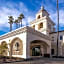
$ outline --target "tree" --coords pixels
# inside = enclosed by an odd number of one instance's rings
[[[20,24],[21,22],[21,28],[22,26],[22,20],[24,17],[25,16],[21,13],[18,18],[19,22]]]
[[[0,55],[4,55],[8,52],[6,51],[8,48],[6,42],[5,44],[1,44],[0,47]]]
[[[58,50],[59,38],[59,9],[58,0],[57,1],[57,54],[56,54],[58,57],[58,52],[59,48]]]
[[[16,30],[18,27],[18,22],[19,24],[18,19],[17,19],[13,22],[16,23]]]
[[[12,27],[13,21],[14,20],[13,16],[7,16],[10,18],[8,20],[10,21],[8,22],[10,25],[10,31],[12,31]]]

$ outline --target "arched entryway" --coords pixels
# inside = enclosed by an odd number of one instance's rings
[[[13,55],[22,55],[23,53],[23,44],[21,39],[17,37],[13,39],[11,43],[11,46],[10,51],[11,49],[10,54]]]
[[[47,54],[47,49],[49,46],[47,43],[41,40],[35,40],[31,42],[30,43],[30,56],[44,56],[42,55]]]
[[[1,44],[1,49],[2,47],[1,51],[2,55],[7,56],[8,54],[8,46],[6,42],[7,41],[2,41]]]
[[[40,46],[34,46],[32,49],[32,56],[40,56],[41,54]]]

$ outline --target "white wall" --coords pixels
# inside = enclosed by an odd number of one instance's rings
[[[26,37],[27,33],[25,32],[22,33],[11,37],[1,40],[0,41],[0,45],[2,41],[6,41],[7,44],[11,43],[13,39],[17,37],[21,39],[23,44],[23,55],[13,55],[11,56],[17,57],[18,56],[19,57],[26,58]],[[10,39],[10,43],[9,41]]]
[[[48,51],[46,52],[51,53],[51,41],[41,37],[30,32],[28,32],[27,35],[27,58],[30,58],[30,43],[35,40],[40,40],[46,42],[49,46]]]
[[[59,44],[58,44],[58,47],[59,47],[59,52],[58,53],[59,55],[64,55],[62,53],[63,50],[62,50],[62,45],[64,43],[64,32],[59,32]],[[52,43],[53,45],[56,45],[57,48],[57,33],[52,33],[52,34],[50,34],[51,40],[52,40],[52,37],[54,37],[54,41],[52,41]],[[60,35],[62,35],[63,36],[63,40],[60,40]],[[56,49],[55,49],[55,55],[57,52]],[[55,48],[54,46],[53,48]],[[52,47],[52,46],[51,46]]]

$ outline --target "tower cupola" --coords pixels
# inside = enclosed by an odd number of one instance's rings
[[[41,10],[44,10],[44,6],[41,6]]]
[[[49,14],[44,8],[44,6],[41,6],[41,8],[36,15],[36,19],[39,19],[46,16],[47,18],[49,15]]]

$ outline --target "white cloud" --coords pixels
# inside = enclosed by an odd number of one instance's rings
[[[64,25],[64,13],[63,15],[64,11],[64,10],[60,10],[60,23]]]
[[[19,4],[19,10],[22,12],[26,12],[24,13],[28,12],[28,10],[26,6],[21,2]]]
[[[0,11],[0,24],[3,25],[1,24],[5,24],[7,25],[4,26],[9,27],[8,22],[8,16],[13,15],[15,17],[17,17],[17,15],[19,12],[18,11],[14,9],[10,9],[5,7],[2,7]],[[8,24],[6,24],[6,23],[7,23]]]
[[[31,11],[29,12],[27,8],[22,2],[19,3],[19,5],[15,4],[10,5],[11,3],[7,3],[7,5],[3,7],[1,7],[1,9],[0,9],[0,30],[5,31],[7,32],[7,30],[4,30],[5,28],[3,29],[3,27],[7,27],[9,29],[9,24],[8,24],[8,16],[12,15],[16,19],[19,16],[20,13],[23,13],[26,16],[25,19],[23,20],[23,25],[26,25],[27,22],[31,21],[31,19],[33,19],[32,16],[29,15],[31,14]],[[14,6],[17,6],[17,8],[15,8]],[[19,8],[19,10],[17,8]],[[7,6],[8,5],[8,7]],[[10,5],[10,6],[9,5]]]
[[[64,11],[64,10],[59,10],[59,21],[60,27],[64,26],[64,13],[63,15]],[[51,18],[55,23],[57,26],[57,12],[53,13],[51,13],[50,16]]]
[[[5,28],[5,27],[8,28],[9,31],[8,17],[8,16],[12,15],[15,19],[19,16],[20,13],[23,13],[25,17],[25,19],[23,19],[23,25],[29,24],[29,22],[30,22],[35,18],[34,15],[35,15],[34,12],[33,12],[29,10],[28,9],[21,1],[19,4],[13,4],[13,2],[11,6],[11,3],[7,3],[6,6],[2,6],[0,9],[0,30],[8,32]],[[55,12],[50,12],[50,16],[55,23],[57,24],[57,13]],[[63,15],[64,11],[62,10],[58,11],[60,12],[60,24],[63,25],[64,25],[64,13]],[[17,10],[17,8],[18,8],[18,9]],[[51,11],[52,11],[52,10],[51,9]]]

